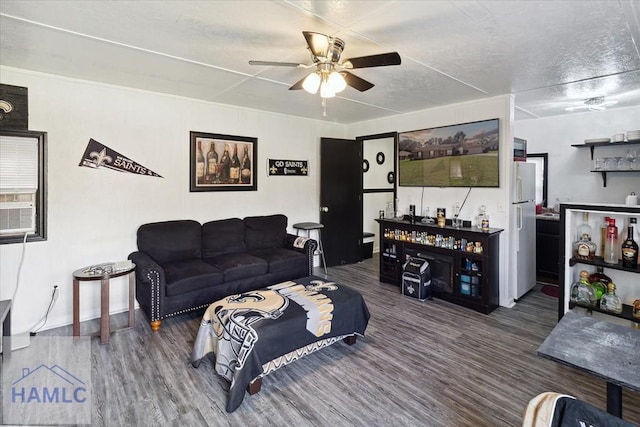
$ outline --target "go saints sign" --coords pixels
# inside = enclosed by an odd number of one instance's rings
[[[308,176],[308,160],[286,160],[268,159],[268,176],[280,176],[284,175],[291,176]]]

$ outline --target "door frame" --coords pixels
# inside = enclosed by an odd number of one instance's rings
[[[369,141],[381,139],[392,138],[393,140],[393,172],[394,176],[393,183],[393,189],[386,188],[370,189],[364,189],[364,171],[361,170],[361,206],[360,213],[362,228],[364,227],[362,216],[364,211],[364,195],[372,193],[393,193],[394,212],[397,208],[396,204],[397,196],[397,187],[398,179],[397,181],[398,145],[398,132],[388,132],[384,133],[361,136],[356,137],[356,141],[360,144],[360,150],[364,163],[364,144]],[[364,245],[361,238],[361,246]],[[378,240],[382,236],[377,236]]]

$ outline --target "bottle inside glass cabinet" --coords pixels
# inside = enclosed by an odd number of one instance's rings
[[[622,313],[623,307],[621,299],[615,294],[616,287],[614,283],[610,282],[607,287],[607,294],[603,295],[600,304],[600,308],[604,311],[613,313],[618,314]]]
[[[578,281],[573,284],[571,288],[570,300],[577,304],[590,307],[595,307],[597,302],[596,293],[594,287],[589,282],[589,273],[585,270],[580,271],[580,277]]]

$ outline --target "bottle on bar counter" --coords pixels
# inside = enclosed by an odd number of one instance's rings
[[[622,243],[621,247],[622,263],[623,267],[630,268],[637,268],[638,262],[638,244],[633,240],[634,234],[634,225],[636,222],[636,218],[630,218],[629,223],[627,230],[627,236],[626,240]]]
[[[595,289],[589,282],[589,273],[585,270],[580,271],[580,277],[578,281],[573,284],[571,288],[570,299],[574,303],[589,307],[595,307],[597,302],[596,293]]]
[[[600,304],[600,308],[605,311],[613,313],[618,314],[622,313],[623,307],[621,299],[615,294],[616,287],[614,283],[610,282],[607,287],[607,294],[603,295]]]

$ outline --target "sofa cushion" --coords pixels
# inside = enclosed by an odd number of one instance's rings
[[[209,258],[224,254],[237,253],[241,253],[246,251],[245,241],[244,243],[245,225],[241,219],[235,218],[227,219],[208,222],[202,225],[202,258]]]
[[[137,245],[139,250],[148,254],[157,262],[161,264],[172,261],[176,261],[201,258],[201,226],[198,222],[191,220],[177,220],[173,221],[169,221],[145,224],[139,227],[137,234]]]
[[[200,260],[183,260],[181,261],[175,261],[161,264],[165,272],[166,286],[166,296],[170,297],[213,286],[223,283],[223,275],[222,271],[207,263]]]
[[[287,225],[287,218],[285,215],[277,214],[275,215],[265,216],[247,217],[244,219],[245,227],[245,242],[248,250],[252,250],[268,248],[279,248],[283,247],[285,237],[287,233],[286,229]]]
[[[290,273],[292,278],[304,276],[308,269],[308,263],[307,256],[303,253],[288,249],[282,248],[274,248],[270,249],[260,249],[249,252],[250,255],[263,259],[268,263],[269,269],[269,273],[282,274]]]
[[[224,273],[224,281],[228,282],[260,275],[266,274],[268,270],[267,262],[263,259],[244,253],[239,253],[235,254],[226,254],[204,259],[205,261],[220,270]]]

